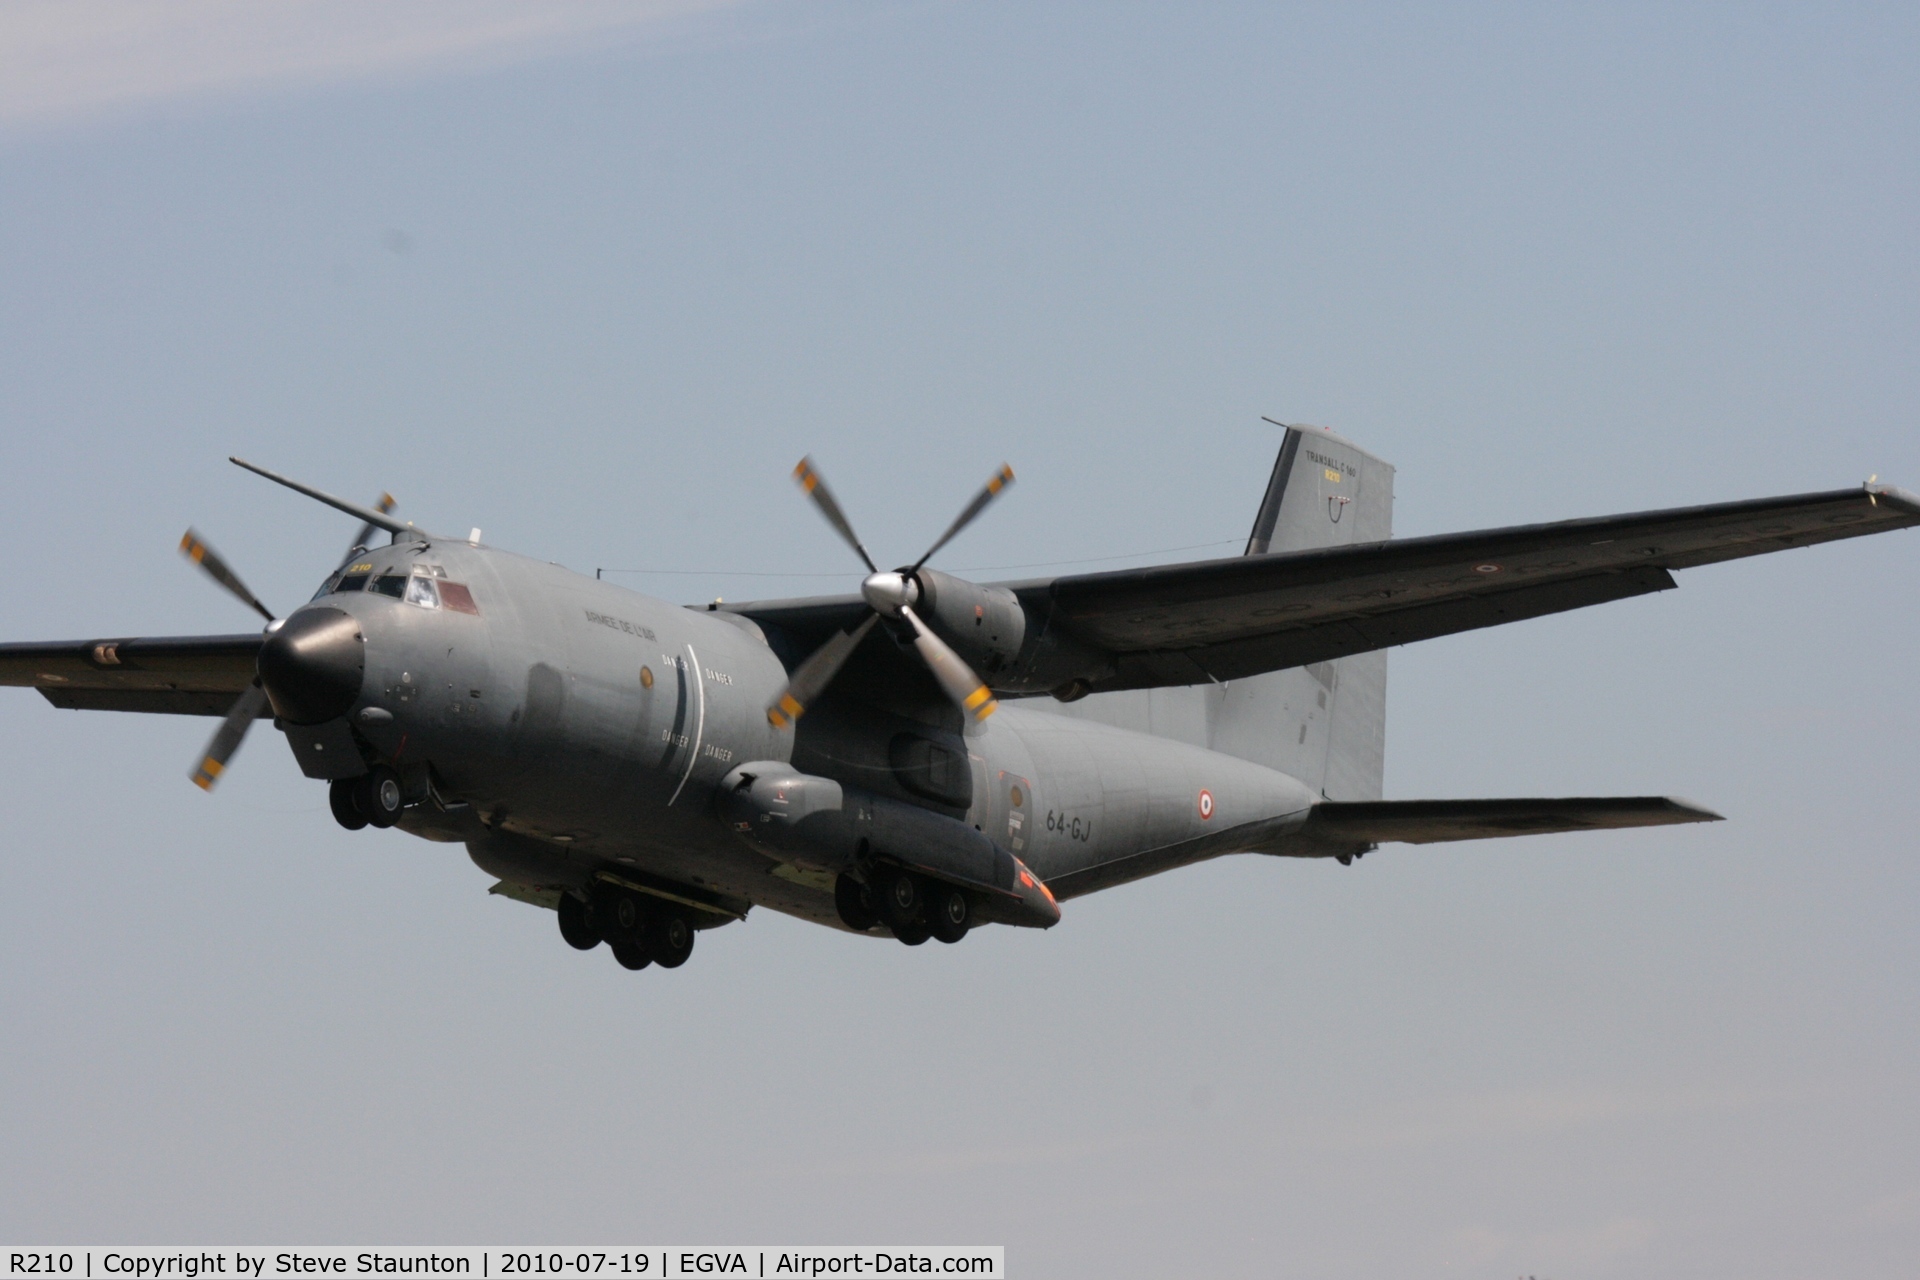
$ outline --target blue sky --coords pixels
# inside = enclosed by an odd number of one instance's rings
[[[850,559],[785,478],[812,451],[880,559],[916,554],[1002,458],[1020,483],[946,554],[947,567],[1145,563],[1244,539],[1277,441],[1259,415],[1330,425],[1398,465],[1396,532],[1415,534],[1888,481],[1920,489],[1917,25],[1910,8],[853,4],[141,4],[0,7],[0,361],[6,638],[240,631],[249,616],[180,563],[173,544],[192,522],[283,612],[330,568],[351,522],[228,467],[230,453],[488,540],[684,602],[848,589]],[[9,888],[0,907],[0,1237],[23,1241],[893,1240],[1002,1243],[1030,1275],[1904,1275],[1920,1243],[1914,738],[1920,541],[1903,534],[1683,573],[1678,592],[1394,652],[1387,753],[1390,796],[1677,793],[1729,815],[1714,827],[1379,851],[1352,868],[1233,858],[1072,903],[1062,928],[906,954],[767,915],[708,937],[685,970],[634,975],[561,946],[547,916],[495,898],[460,851],[336,826],[277,740],[257,733],[211,799],[184,779],[208,723],[57,712],[26,691],[0,700]]]

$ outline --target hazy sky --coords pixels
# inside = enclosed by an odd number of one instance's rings
[[[1398,465],[1396,532],[1414,534],[1854,485],[1872,475],[1920,489],[1920,19],[1912,6],[1181,6],[990,4],[30,3],[0,3],[0,533],[14,550],[0,599],[5,639],[243,631],[251,616],[180,562],[173,545],[190,521],[283,613],[315,587],[352,522],[226,465],[231,452],[363,500],[391,488],[408,517],[582,569],[695,570],[621,580],[679,601],[850,589],[851,559],[785,478],[811,450],[883,561],[917,553],[1002,458],[1020,484],[941,559],[946,568],[1181,559],[1245,537],[1278,439],[1259,415],[1331,425]],[[1919,536],[1899,534],[1682,573],[1678,592],[1394,651],[1387,784],[1390,797],[1666,792],[1727,813],[1716,826],[1378,851],[1353,867],[1232,858],[1069,903],[1063,925],[905,951],[765,914],[703,938],[687,968],[634,974],[562,945],[550,915],[494,897],[460,849],[336,825],[275,734],[257,731],[212,798],[185,778],[212,722],[56,711],[26,690],[1,696],[0,1240],[30,1242],[1004,1242],[1015,1276],[1907,1277],[1920,1250]]]

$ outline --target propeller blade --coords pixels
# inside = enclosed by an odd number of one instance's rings
[[[225,589],[258,612],[270,623],[276,618],[251,592],[218,554],[190,527],[183,536],[180,545],[181,552],[194,562]]]
[[[203,790],[210,791],[239,747],[252,723],[268,706],[267,694],[257,680],[239,696],[205,750],[202,761],[190,774],[191,780]]]
[[[349,556],[366,549],[376,527],[371,522],[363,523],[350,546],[348,552]],[[379,500],[372,509],[382,515],[388,514],[396,507],[396,501],[392,494],[383,492]]]
[[[411,524],[393,519],[386,513],[360,506],[236,457],[230,457],[229,461],[235,465],[310,497],[345,513],[360,518],[365,524],[397,534],[419,533]]]
[[[1004,463],[945,532],[913,566],[909,573],[917,572],[930,558],[969,525],[1000,493],[1014,481],[1014,473],[1010,465]]]
[[[776,728],[783,728],[799,718],[827,687],[878,620],[878,613],[871,613],[853,632],[839,631],[811,655],[795,670],[788,685],[767,709],[767,719]]]
[[[997,709],[997,702],[990,691],[958,654],[924,625],[910,607],[902,605],[899,611],[910,623],[915,633],[914,642],[921,656],[942,688],[972,725],[980,724]]]
[[[832,526],[858,554],[871,572],[878,572],[877,567],[818,472],[809,456],[802,459],[797,465],[793,473],[795,479],[812,499]]]

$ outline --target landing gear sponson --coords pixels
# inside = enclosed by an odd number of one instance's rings
[[[583,952],[606,942],[618,963],[629,970],[641,970],[654,963],[669,969],[685,964],[694,947],[695,929],[685,907],[616,885],[598,884],[589,900],[569,892],[562,895],[558,907],[559,927],[564,941]]]

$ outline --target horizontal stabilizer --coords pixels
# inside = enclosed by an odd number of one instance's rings
[[[1314,807],[1300,836],[1333,844],[1432,843],[1585,830],[1653,826],[1723,820],[1720,814],[1669,797],[1583,797],[1552,799],[1494,799],[1327,802]]]

